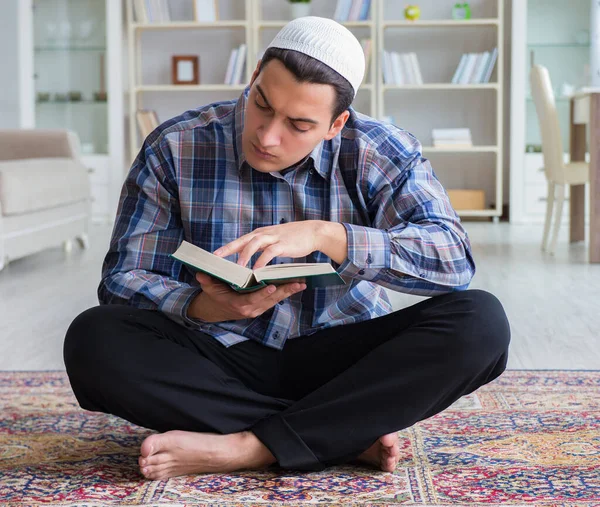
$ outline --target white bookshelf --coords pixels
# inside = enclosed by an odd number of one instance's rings
[[[129,149],[132,161],[139,151],[142,141],[139,134],[136,119],[136,110],[145,108],[154,109],[152,98],[159,94],[175,97],[182,93],[193,96],[187,106],[182,108],[179,112],[214,101],[203,97],[212,92],[227,93],[231,99],[233,93],[239,93],[245,88],[245,84],[235,85],[228,85],[221,82],[224,78],[229,51],[238,44],[219,40],[218,46],[199,44],[194,47],[180,47],[173,42],[172,54],[197,54],[200,58],[200,85],[170,85],[170,61],[163,61],[162,83],[147,83],[144,77],[144,34],[162,32],[173,34],[188,32],[201,34],[219,31],[228,33],[241,32],[242,36],[237,35],[237,40],[247,44],[247,55],[243,74],[245,83],[249,82],[253,68],[250,55],[254,53],[252,30],[253,29],[252,16],[254,0],[237,0],[229,3],[229,10],[237,10],[242,4],[244,13],[243,19],[228,19],[228,13],[216,22],[194,22],[191,8],[183,11],[188,19],[176,19],[170,22],[140,23],[134,16],[133,0],[125,0],[128,37],[129,79]],[[207,76],[203,69],[203,61],[213,58],[220,61],[219,71],[213,71]],[[192,7],[191,0],[182,1],[170,0],[170,8]],[[161,114],[160,121],[169,119]],[[218,56],[221,51],[222,59]]]
[[[364,81],[353,104],[356,110],[377,118],[392,114],[399,126],[413,133],[422,142],[424,156],[430,158],[435,171],[446,188],[485,188],[487,204],[495,203],[492,209],[459,211],[462,216],[498,217],[502,214],[503,182],[503,40],[504,14],[501,0],[474,0],[470,2],[473,16],[470,20],[451,20],[450,11],[455,2],[448,0],[424,0],[420,3],[422,18],[416,22],[402,19],[402,9],[396,0],[372,0],[369,20],[342,23],[360,40],[370,38],[372,42],[371,57]],[[246,86],[218,84],[214,75],[207,77],[203,71],[201,47],[183,49],[170,41],[180,34],[197,32],[208,41],[211,33],[243,33],[240,39],[248,45],[245,77],[248,84],[260,55],[279,30],[291,19],[288,2],[284,0],[219,0],[220,12],[223,5],[245,6],[243,19],[229,19],[221,13],[221,19],[213,23],[201,23],[180,19],[167,23],[142,24],[135,21],[131,0],[126,0],[129,42],[129,89],[130,137],[131,157],[135,156],[141,144],[136,127],[135,113],[138,108],[157,109],[162,121],[187,109],[219,100],[236,97]],[[168,32],[171,54],[200,54],[201,85],[172,85],[168,82],[152,82],[143,78],[143,69],[152,63],[146,62],[142,38]],[[381,54],[384,49],[417,52],[425,83],[420,85],[383,85]],[[488,50],[498,47],[498,56],[490,84],[451,84],[451,77],[462,53]],[[475,145],[469,148],[433,148],[430,137],[431,128],[471,127]],[[337,0],[311,0],[311,15],[333,18]],[[213,46],[209,41],[206,58],[225,60],[224,53],[235,47],[223,38]],[[151,105],[160,100],[165,110],[167,104],[174,109],[174,113],[164,113]],[[394,35],[408,41],[407,47],[394,46]],[[409,120],[416,112],[423,117],[420,125],[413,125]],[[432,73],[439,65],[444,60],[445,73]],[[168,0],[176,4],[192,0]],[[220,61],[224,73],[226,62]],[[183,104],[177,110],[173,104]],[[441,117],[445,123],[436,122]]]
[[[454,27],[499,25],[499,19],[495,18],[482,18],[480,19],[459,20],[449,19],[425,20],[417,20],[413,21],[407,20],[398,20],[390,21],[382,20],[380,24],[381,28],[398,27],[425,28],[454,26]]]
[[[378,48],[377,95],[378,117],[393,116],[396,124],[412,133],[423,143],[423,156],[430,158],[434,171],[446,188],[485,188],[487,209],[460,210],[459,215],[466,217],[491,217],[497,220],[502,215],[503,193],[503,49],[504,12],[502,0],[477,0],[470,2],[473,17],[468,20],[450,20],[453,1],[427,0],[420,2],[421,18],[415,21],[402,19],[402,10],[394,0],[381,0],[377,4]],[[424,84],[384,85],[381,55],[383,51],[416,52],[423,75]],[[451,84],[452,75],[463,53],[486,51],[498,47],[498,54],[491,82],[479,84]],[[428,145],[432,128],[446,128],[467,127],[472,130],[474,146],[460,149],[438,148]]]

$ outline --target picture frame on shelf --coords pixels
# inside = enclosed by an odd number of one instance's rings
[[[216,22],[218,19],[218,4],[217,0],[193,0],[194,20],[200,23],[205,23]]]
[[[198,85],[200,80],[199,77],[199,57],[195,55],[174,55],[172,58],[172,85]]]

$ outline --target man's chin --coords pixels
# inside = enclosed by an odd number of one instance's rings
[[[283,169],[276,161],[271,161],[273,162],[257,159],[253,157],[247,157],[246,160],[251,167],[256,170],[260,172],[274,172],[279,171]]]

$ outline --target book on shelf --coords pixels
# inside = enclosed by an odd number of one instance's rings
[[[159,121],[156,112],[153,110],[147,110],[141,109],[136,111],[136,116],[137,124],[139,128],[142,138],[146,139],[149,134],[155,129],[159,126]]]
[[[224,84],[230,85],[231,83],[237,56],[238,48],[233,48],[230,54],[225,77],[224,82]]]
[[[145,0],[133,0],[133,4],[135,19],[137,23],[141,23],[144,24],[149,22],[148,17],[146,11],[145,4]]]
[[[451,81],[454,84],[479,84],[488,83],[491,77],[497,58],[497,47],[490,51],[486,51],[482,53],[467,53],[462,55]]]
[[[371,0],[337,0],[337,2],[333,18],[339,22],[346,22],[365,21],[369,19],[369,16],[371,4]]]
[[[422,76],[418,59],[415,52],[405,53],[389,52],[384,50],[383,55],[382,66],[383,70],[384,84],[391,85],[423,84]]]
[[[293,263],[269,265],[253,270],[220,257],[184,240],[172,255],[170,256],[194,270],[203,272],[229,285],[238,292],[248,292],[257,290],[269,284],[277,285],[297,281],[307,284],[307,288],[323,287],[331,285],[344,285],[344,281],[329,263]]]
[[[452,148],[456,149],[465,148],[472,148],[472,142],[471,133],[469,128],[445,128],[437,129],[432,129],[432,133],[433,147],[438,148]]]
[[[247,45],[243,42],[238,48],[234,70],[231,85],[237,85],[241,84],[245,77],[245,72],[244,74],[246,59],[247,49]]]
[[[361,47],[362,47],[365,59],[365,72],[364,81],[366,81],[369,74],[369,69],[371,57],[372,47],[372,39],[361,39]]]
[[[494,48],[491,53],[487,64],[482,82],[487,83],[490,81],[493,70],[497,60],[498,52],[497,48]]]
[[[245,72],[244,74],[246,60],[247,48],[247,44],[243,43],[237,48],[231,50],[224,81],[224,84],[231,85],[236,85],[241,84],[244,79],[245,81]]]
[[[149,23],[167,23],[171,21],[170,11],[168,5],[168,0],[133,0],[133,5],[135,17],[137,22],[142,24]]]
[[[217,21],[219,17],[218,10],[218,4],[217,0],[192,0],[194,7],[194,18],[196,22],[201,22],[208,23]]]

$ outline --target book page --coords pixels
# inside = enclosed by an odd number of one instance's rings
[[[334,273],[336,272],[331,265],[327,263],[301,263],[295,264],[283,264],[271,265],[255,270],[254,274],[257,281],[268,280],[273,280],[281,278],[300,277],[313,276]]]
[[[253,276],[252,270],[215,255],[184,240],[173,255],[175,258],[200,270],[241,287],[245,287]]]

